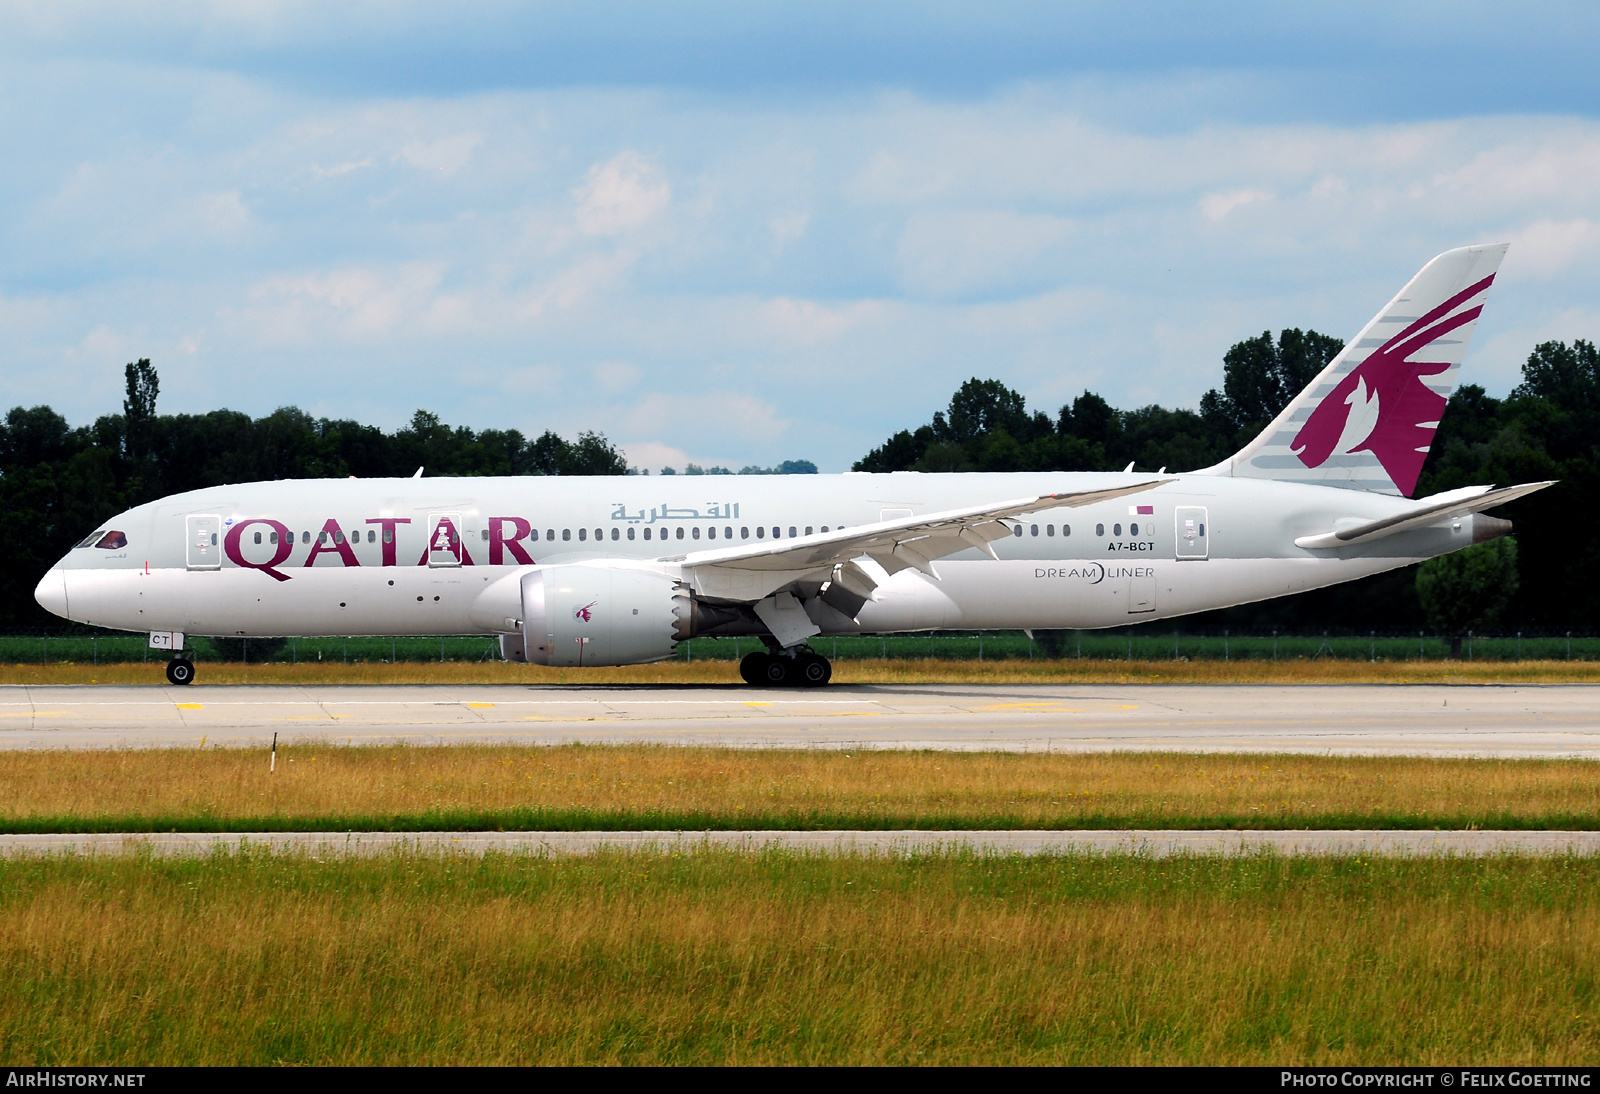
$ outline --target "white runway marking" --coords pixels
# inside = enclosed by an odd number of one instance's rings
[[[0,748],[164,747],[186,745],[259,746],[278,733],[283,742],[438,744],[480,742],[539,744],[648,742],[739,747],[858,748],[1042,751],[1167,750],[1600,758],[1600,686],[1590,685],[973,685],[836,686],[819,695],[731,686],[188,686],[0,686]]]
[[[373,856],[387,853],[577,855],[611,851],[683,854],[712,849],[752,851],[781,849],[808,853],[894,855],[963,851],[994,855],[1129,854],[1148,856],[1273,854],[1299,856],[1479,857],[1498,854],[1591,856],[1600,853],[1600,832],[1200,830],[962,831],[831,831],[620,832],[206,833],[0,835],[0,856],[151,854],[164,857],[234,852],[243,847],[329,856]]]

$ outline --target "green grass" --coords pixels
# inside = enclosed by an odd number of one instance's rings
[[[1436,636],[1252,636],[1188,635],[1169,623],[1107,631],[1057,632],[1033,641],[1021,632],[945,632],[911,635],[816,638],[810,644],[819,652],[840,661],[937,659],[946,660],[1041,660],[1052,658],[1137,661],[1192,660],[1285,661],[1319,659],[1399,662],[1448,658],[1450,640]],[[396,638],[343,637],[245,641],[195,638],[190,642],[193,659],[204,664],[245,659],[253,663],[380,663],[475,662],[498,659],[498,644],[489,636],[417,636]],[[0,664],[160,662],[164,654],[148,650],[145,636],[110,631],[99,635],[0,636]],[[1517,637],[1474,638],[1468,654],[1482,661],[1560,660],[1591,661],[1600,659],[1600,637]],[[676,661],[732,661],[761,647],[757,639],[697,638],[679,645]]]
[[[198,859],[60,859],[0,861],[0,1054],[12,1065],[647,1063],[651,1064],[1063,1064],[1586,1065],[1600,1052],[1600,863],[1592,859],[1364,859],[911,856],[871,857],[708,852],[552,858],[393,855],[364,861],[249,852]]]
[[[263,751],[234,748],[0,751],[0,832],[820,829],[1357,828],[1600,829],[1600,763],[1578,760],[1132,753],[1076,754],[815,749],[761,750],[652,745],[556,746],[350,746],[302,743],[280,748],[275,772]]]

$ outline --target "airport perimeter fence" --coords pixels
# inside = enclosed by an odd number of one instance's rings
[[[1451,656],[1452,636],[1420,631],[1372,630],[1252,632],[1207,631],[1190,633],[1168,623],[1098,631],[998,632],[944,631],[882,636],[815,637],[810,643],[815,651],[838,661],[877,659],[1002,660],[1056,659],[1233,661],[1312,660],[1404,661],[1445,659]],[[350,637],[189,639],[189,655],[198,662],[301,663],[480,662],[500,659],[498,641],[492,636]],[[81,629],[0,636],[0,664],[102,664],[165,660],[165,651],[149,649],[145,635]],[[1532,629],[1461,635],[1460,657],[1473,661],[1600,660],[1600,633],[1592,630]],[[757,638],[698,638],[677,645],[677,661],[734,660],[763,647]]]

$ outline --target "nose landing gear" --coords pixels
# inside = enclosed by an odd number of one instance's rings
[[[830,681],[832,668],[828,659],[807,649],[802,649],[794,653],[757,651],[741,659],[740,675],[750,685],[774,687],[791,686],[821,687]]]
[[[188,685],[193,681],[195,674],[195,668],[192,661],[181,656],[174,658],[167,662],[166,675],[169,682],[175,685]]]

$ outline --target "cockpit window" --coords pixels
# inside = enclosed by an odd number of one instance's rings
[[[123,532],[115,530],[110,530],[105,532],[102,538],[95,543],[96,548],[112,550],[123,548],[127,545],[127,538]]]
[[[98,539],[105,534],[105,530],[99,530],[91,534],[75,545],[74,549],[89,547]]]

